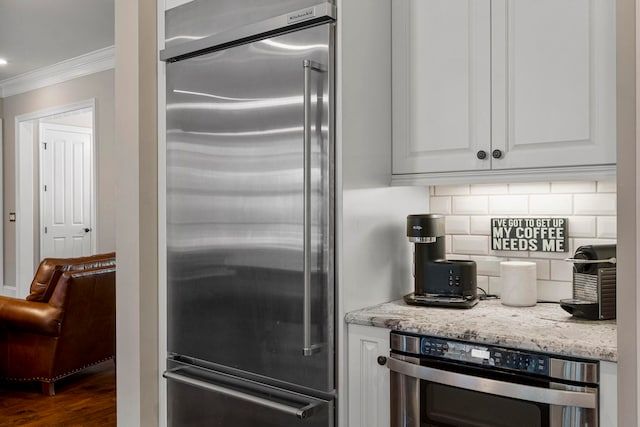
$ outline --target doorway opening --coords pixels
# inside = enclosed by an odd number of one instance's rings
[[[88,255],[95,252],[96,247],[95,132],[95,99],[39,111],[16,117],[16,284],[13,296],[21,298],[28,295],[30,282],[41,259],[45,257],[64,257]]]

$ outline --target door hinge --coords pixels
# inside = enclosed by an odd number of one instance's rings
[[[44,190],[46,193],[47,189],[47,185],[44,185]]]
[[[45,142],[43,142],[43,147],[45,151],[47,148],[47,143]]]
[[[44,233],[47,234],[48,230],[48,229],[45,225],[44,229]]]

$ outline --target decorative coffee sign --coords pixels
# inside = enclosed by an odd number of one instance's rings
[[[568,252],[568,231],[567,233],[568,222],[568,218],[491,218],[491,250],[518,251],[561,252]]]

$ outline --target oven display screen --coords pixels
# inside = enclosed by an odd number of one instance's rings
[[[478,358],[486,360],[490,360],[490,352],[486,350],[476,349],[478,348],[474,348],[472,349],[471,350],[471,356],[474,358]]]

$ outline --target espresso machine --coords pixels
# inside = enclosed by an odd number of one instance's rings
[[[414,292],[404,296],[405,303],[413,305],[444,306],[450,307],[467,308],[473,307],[478,301],[477,294],[476,265],[474,261],[464,260],[447,260],[445,242],[445,219],[443,215],[433,214],[417,214],[407,216],[407,236],[410,242],[415,243],[414,254]]]
[[[573,263],[573,298],[560,300],[560,306],[566,311],[576,317],[592,320],[616,319],[616,244],[605,244],[603,245],[592,245],[580,246],[576,251],[573,257],[565,260]]]

